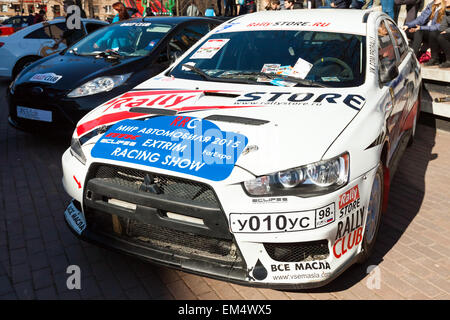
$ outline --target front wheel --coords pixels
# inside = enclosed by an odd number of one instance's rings
[[[362,243],[362,253],[361,251],[359,262],[362,263],[366,262],[372,253],[376,240],[379,229],[381,218],[383,200],[384,184],[384,180],[383,167],[381,163],[378,166],[372,186],[369,203],[367,211],[367,215],[364,233],[364,237]]]

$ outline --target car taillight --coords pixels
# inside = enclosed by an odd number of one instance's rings
[[[4,46],[2,45],[6,44],[4,42],[0,42],[0,48]]]

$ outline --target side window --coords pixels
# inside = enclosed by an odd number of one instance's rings
[[[379,65],[379,69],[387,69],[391,66],[396,64],[396,58],[394,45],[388,31],[384,20],[378,25],[378,49]]]
[[[30,39],[51,39],[51,37],[50,26],[44,26],[28,34],[25,38]]]
[[[194,44],[205,35],[210,31],[210,24],[196,24],[194,25],[190,25],[185,27],[176,33],[169,41],[167,50],[162,52],[159,58],[158,57],[158,62],[167,62],[172,63],[178,58]]]
[[[170,43],[173,48],[177,48],[177,50],[183,53],[188,49],[206,34],[209,32],[209,26],[206,24],[198,24],[196,25],[191,25],[187,26],[180,31],[171,39]]]
[[[89,34],[105,26],[103,24],[91,23],[87,23],[86,26],[86,30],[88,34]]]
[[[407,53],[408,51],[408,46],[401,33],[399,29],[390,21],[386,21],[387,24],[390,30],[393,37],[394,43],[398,50],[400,58],[399,65]]]
[[[50,30],[52,35],[52,38],[56,40],[61,39],[63,39],[63,42],[68,46],[69,46],[75,42],[76,42],[84,36],[84,32],[83,29],[67,29],[66,23],[58,23],[50,26]]]
[[[50,31],[53,39],[58,39],[62,38],[65,30],[67,29],[65,23],[56,23],[58,24],[54,24],[50,25]]]

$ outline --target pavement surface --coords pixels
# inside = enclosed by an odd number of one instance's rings
[[[314,290],[290,292],[245,287],[156,266],[88,244],[77,239],[67,228],[64,221],[63,212],[70,199],[62,187],[61,155],[70,144],[70,137],[51,137],[21,132],[8,125],[5,95],[7,83],[0,83],[0,299],[246,299],[311,299],[446,299],[450,298],[450,193],[450,132],[435,129],[432,125],[418,125],[416,140],[403,156],[391,187],[388,211],[383,219],[374,254],[366,264],[353,266],[327,286]],[[66,284],[69,275],[66,271],[69,265],[78,265],[81,271],[81,289],[69,290]],[[369,266],[379,266],[370,274],[366,273]],[[375,274],[379,282],[373,282]]]

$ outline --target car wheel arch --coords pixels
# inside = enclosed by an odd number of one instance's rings
[[[22,57],[17,60],[12,70],[12,72],[11,74],[13,79],[20,73],[20,69],[19,71],[18,69],[24,61],[30,60],[32,62],[36,61],[42,58],[41,56],[37,55],[28,55]],[[22,68],[23,70],[23,67]]]

